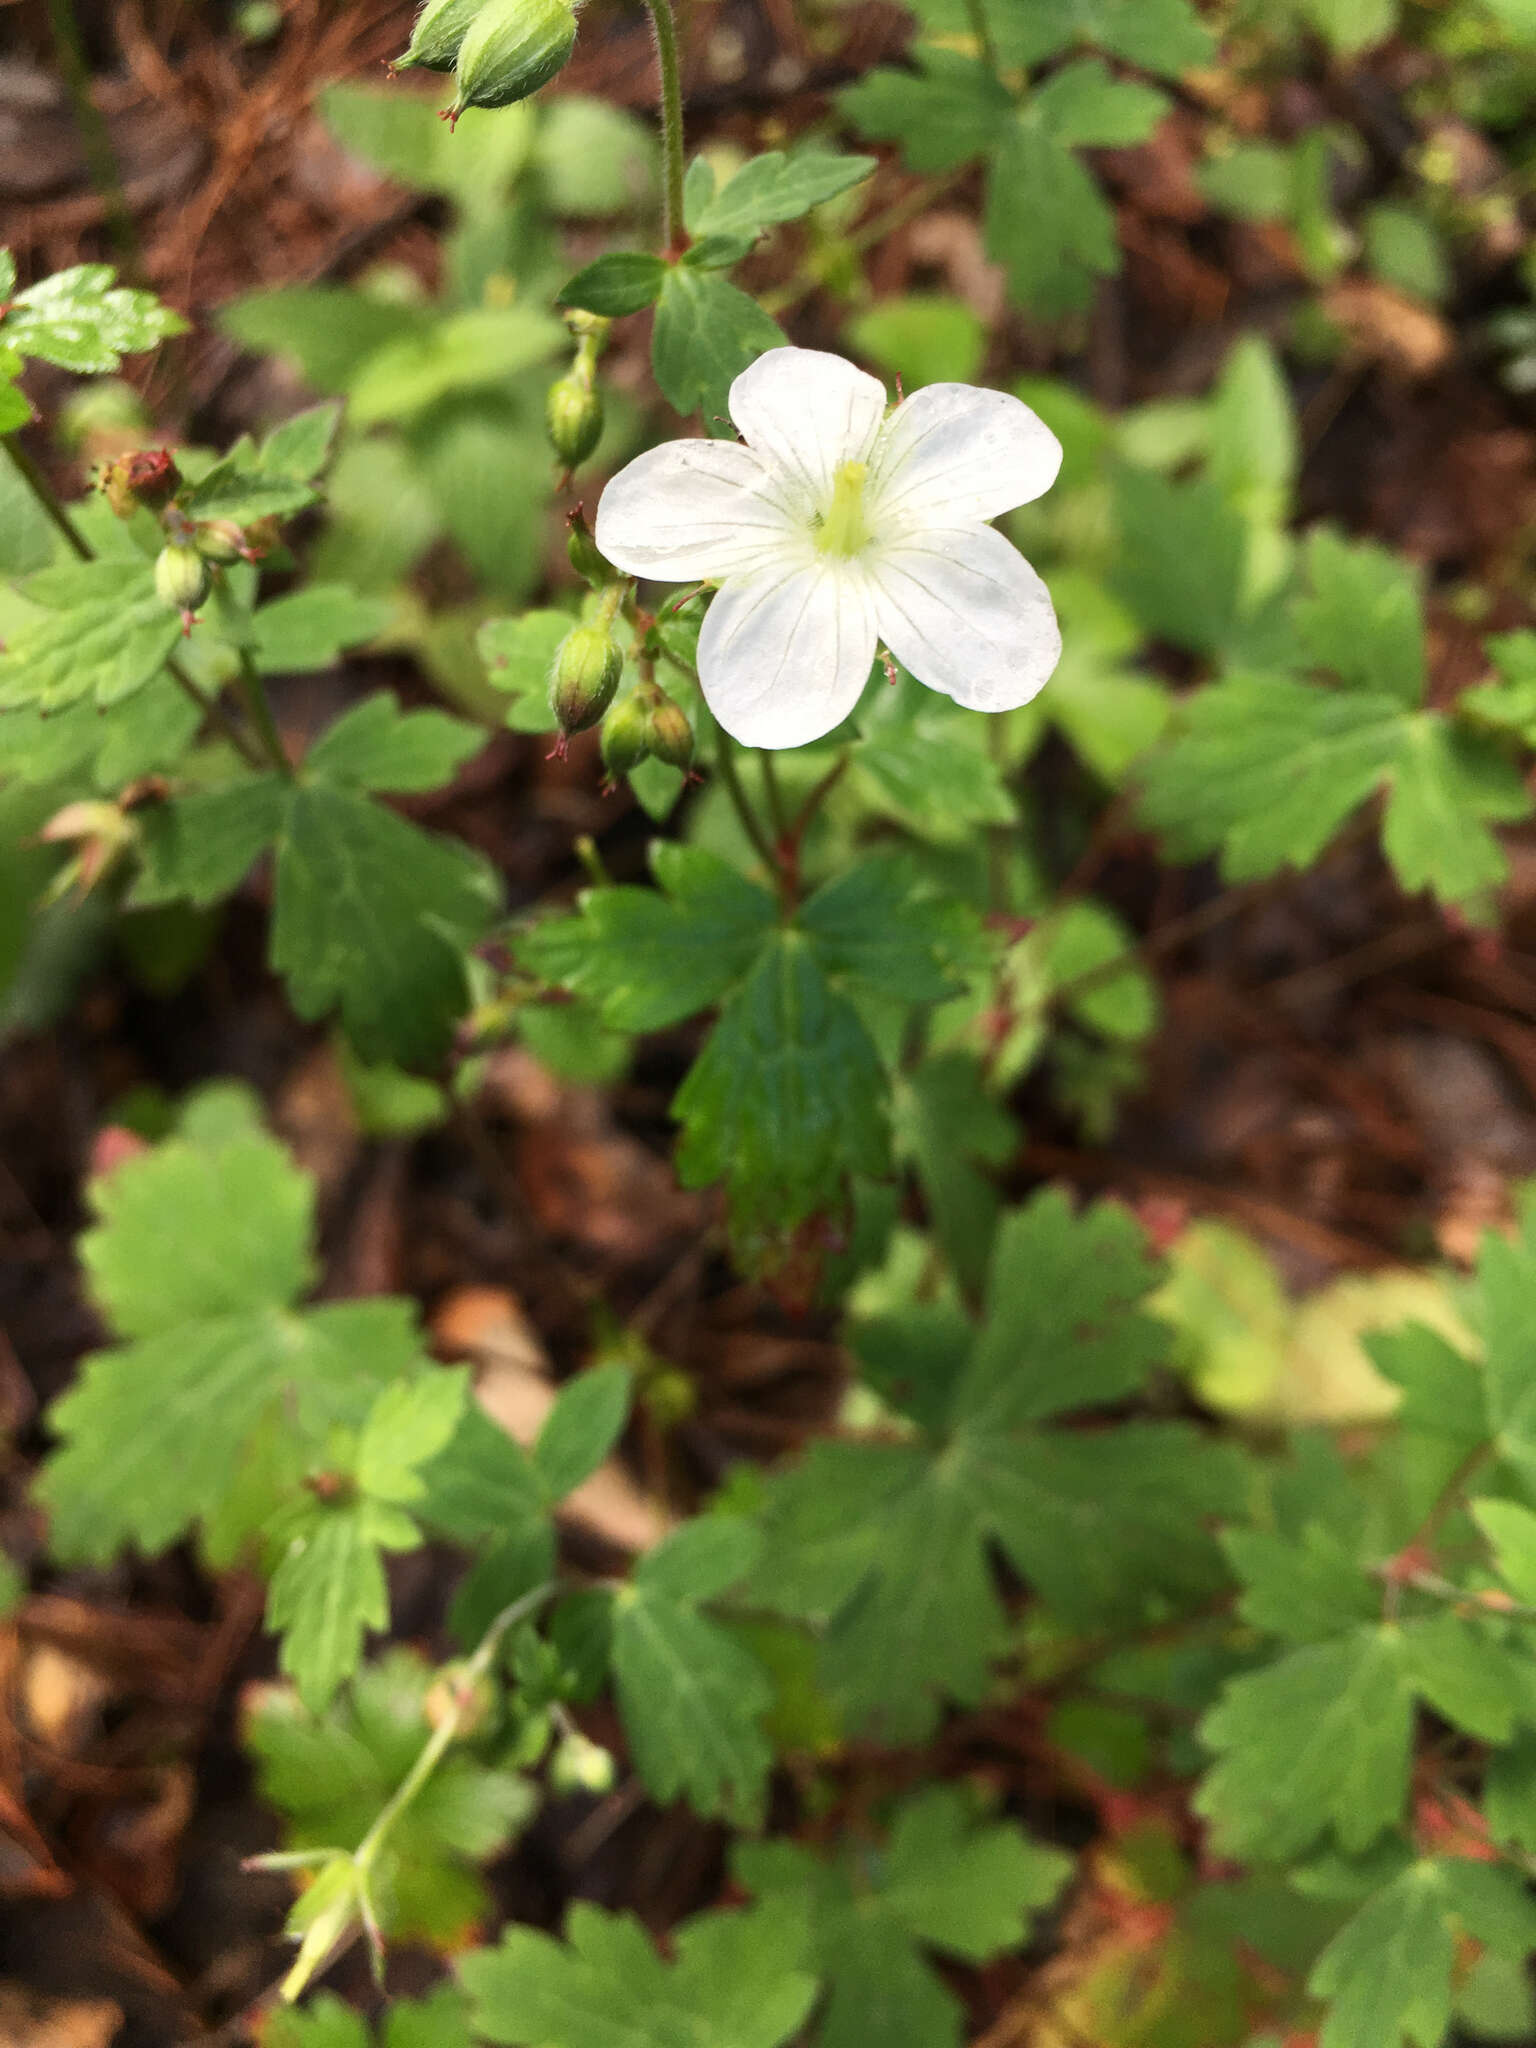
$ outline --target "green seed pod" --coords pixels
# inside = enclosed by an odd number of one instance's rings
[[[601,395],[575,375],[566,375],[550,386],[546,398],[546,421],[549,438],[557,454],[568,469],[577,467],[591,454],[601,435],[604,415]]]
[[[656,758],[684,772],[691,767],[694,749],[694,738],[688,718],[675,701],[658,688],[649,712],[649,748]]]
[[[407,50],[389,66],[393,73],[412,67],[445,72],[453,69],[465,36],[485,0],[427,0],[415,20]]]
[[[568,735],[590,728],[601,719],[614,697],[623,668],[623,653],[601,624],[575,627],[563,640],[555,656],[551,684],[550,703],[562,733]]]
[[[184,543],[174,542],[162,548],[153,567],[156,593],[164,604],[187,615],[195,611],[208,595],[212,580],[211,570],[197,549]]]
[[[571,1732],[560,1743],[550,1759],[549,1780],[551,1788],[558,1794],[586,1793],[600,1796],[611,1790],[615,1781],[615,1763],[611,1753],[579,1732]]]
[[[220,519],[199,524],[195,530],[197,548],[206,561],[222,565],[229,565],[246,557],[247,550],[242,530],[232,521]]]
[[[462,39],[457,58],[457,96],[446,117],[453,123],[468,106],[499,107],[526,98],[554,77],[569,60],[576,38],[576,18],[571,0],[485,0]]]
[[[615,782],[639,765],[651,752],[649,730],[651,713],[640,690],[631,692],[613,708],[604,723],[600,741],[602,758],[610,780]]]

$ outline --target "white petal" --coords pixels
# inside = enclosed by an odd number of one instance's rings
[[[805,509],[825,509],[837,470],[845,462],[868,461],[885,414],[888,394],[879,382],[837,355],[787,346],[766,352],[735,379],[728,394],[731,417],[749,445],[790,485]]]
[[[711,579],[764,564],[792,538],[791,524],[759,458],[749,449],[727,441],[683,440],[661,444],[628,463],[605,487],[597,511],[593,538],[602,554],[627,574],[660,579]]]
[[[808,743],[833,729],[850,713],[866,684],[875,655],[877,636],[872,589],[858,566],[818,563],[786,574],[767,573],[730,582],[713,599],[703,625],[698,648],[699,677],[705,700],[720,725],[741,743],[766,748],[786,748]]]
[[[880,552],[869,565],[876,588],[876,612],[880,638],[918,680],[971,709],[994,712],[1012,709],[1032,699],[1048,680],[1061,654],[1061,638],[1049,590],[1023,556],[994,528],[978,526],[931,529]]]
[[[925,523],[949,525],[990,519],[1042,495],[1058,475],[1063,452],[1054,434],[1026,404],[1008,394],[960,384],[934,384],[914,392],[889,416],[876,448],[869,485],[872,517],[901,531]]]

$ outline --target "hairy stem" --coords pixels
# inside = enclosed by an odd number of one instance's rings
[[[275,722],[262,678],[249,651],[242,647],[239,651],[238,685],[242,703],[258,738],[267,763],[286,776],[291,776],[293,771],[285,751]]]
[[[354,1852],[354,1862],[365,1875],[376,1861],[394,1827],[419,1794],[458,1735],[473,1701],[475,1686],[489,1670],[508,1630],[534,1613],[561,1589],[556,1581],[548,1581],[508,1605],[490,1623],[474,1652],[463,1665],[451,1704],[405,1776]]]
[[[11,463],[39,507],[79,560],[95,560],[94,552],[52,490],[39,467],[14,436],[4,436],[3,444]],[[215,719],[246,763],[257,768],[267,765],[262,752],[219,700],[205,696],[175,657],[168,657],[164,666],[179,689],[195,704],[204,717]]]
[[[683,200],[684,170],[684,141],[682,97],[675,15],[670,0],[646,0],[654,33],[660,73],[663,150],[663,196],[662,227],[663,255],[678,255],[686,243]]]
[[[987,16],[985,0],[964,0],[965,9],[972,33],[979,47],[982,60],[994,77],[999,76],[1000,70],[998,51]]]
[[[718,735],[719,743],[715,760],[715,768],[745,834],[772,876],[778,879],[780,864],[772,844],[744,790],[734,756],[734,743],[722,728]]]

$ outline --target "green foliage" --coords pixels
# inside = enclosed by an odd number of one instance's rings
[[[1021,1945],[1034,1915],[1052,1903],[1070,1873],[1070,1858],[1032,1844],[1014,1825],[978,1823],[964,1794],[937,1785],[906,1800],[895,1812],[887,1845],[878,1855],[851,1848],[832,1866],[791,1842],[742,1843],[733,1859],[736,1876],[759,1900],[803,1910],[811,1930],[811,1957],[825,1989],[815,2036],[820,2048],[854,2048],[875,2033],[893,2048],[957,2048],[963,2037],[963,2014],[955,1998],[923,1958],[925,1947],[978,1964]]]
[[[397,1645],[364,1669],[344,1701],[318,1720],[286,1688],[262,1688],[249,1708],[245,1739],[256,1761],[260,1793],[284,1817],[286,1842],[295,1850],[356,1847],[415,1761],[428,1732],[423,1708],[433,1673],[419,1657]],[[451,1753],[401,1819],[371,1877],[381,1925],[388,1933],[446,1943],[462,1940],[489,1905],[475,1867],[505,1849],[532,1816],[537,1796],[529,1782],[496,1753],[495,1739],[486,1738]],[[408,2032],[402,2044],[387,2032],[383,2048],[417,2048]]]
[[[663,1963],[637,1920],[578,1903],[567,1916],[564,1942],[521,1926],[510,1929],[495,1948],[471,1954],[460,1965],[477,2036],[515,2048],[596,2048],[620,2038],[640,2048],[777,2048],[798,2030],[815,1996],[815,1979],[800,1965],[805,1946],[804,1923],[771,1909],[699,1916],[675,1930],[670,1943],[676,1961]]]
[[[295,779],[264,775],[172,800],[149,815],[142,834],[143,865],[133,900],[146,906],[181,899],[207,904],[229,894],[268,845],[275,850],[275,900],[270,942],[272,964],[287,978],[294,1008],[313,1019],[336,1012],[362,1058],[428,1066],[440,1058],[469,999],[464,959],[489,924],[498,896],[489,873],[460,843],[430,837],[372,798],[375,794],[434,788],[482,743],[478,730],[436,712],[401,714],[387,696],[366,699],[321,736]]]
[[[731,381],[761,353],[784,343],[785,337],[778,325],[753,299],[718,274],[686,260],[670,268],[661,287],[653,330],[652,363],[657,383],[669,403],[681,414],[702,413],[707,432],[729,435],[728,392]]]
[[[85,264],[58,272],[17,293],[15,263],[9,251],[0,248],[0,343],[8,354],[32,357],[74,372],[103,373],[119,369],[123,355],[143,352],[185,329],[185,321],[148,292],[116,286],[111,265]]]

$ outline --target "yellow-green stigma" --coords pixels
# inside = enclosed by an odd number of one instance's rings
[[[816,547],[820,553],[852,558],[866,546],[870,538],[864,503],[867,463],[850,461],[840,465],[835,475],[833,495],[816,535]]]

